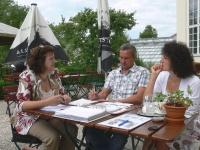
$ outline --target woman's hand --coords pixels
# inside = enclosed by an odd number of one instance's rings
[[[71,98],[67,95],[54,95],[56,96],[51,96],[47,98],[41,100],[37,100],[33,101],[29,100],[24,102],[22,107],[23,111],[26,110],[35,109],[39,109],[46,106],[52,106],[60,104],[68,104],[71,100]]]
[[[65,95],[61,95],[63,100],[62,104],[63,102],[63,104],[67,104],[71,101],[71,97],[66,94]]]
[[[53,105],[64,104],[68,104],[71,100],[71,98],[67,95],[55,95],[57,96],[52,96],[49,100],[49,105]]]
[[[156,64],[151,67],[151,72],[152,74],[157,76],[162,70],[162,64]]]
[[[98,93],[97,92],[92,90],[92,92],[91,90],[88,94],[88,98],[91,100],[97,100],[98,98]]]

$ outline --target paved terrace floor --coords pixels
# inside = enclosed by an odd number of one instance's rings
[[[5,113],[6,111],[6,103],[2,100],[0,100],[0,150],[16,150],[16,148],[14,144],[14,143],[11,142],[11,131],[9,122],[9,118],[7,114]],[[131,140],[129,137],[128,142],[125,147],[124,150],[131,150],[132,148],[131,144]],[[81,137],[82,135],[81,129],[82,129],[80,125],[78,136]],[[141,150],[141,145],[143,144],[139,143],[139,145],[137,149],[137,150]],[[20,146],[22,147],[26,147],[26,145],[21,144]],[[84,148],[82,149],[84,150]]]

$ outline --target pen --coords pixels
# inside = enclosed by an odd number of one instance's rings
[[[96,91],[95,86],[93,85],[91,90],[90,91],[90,92],[95,93]]]
[[[122,120],[122,122],[117,126],[121,126],[129,122],[129,120]]]
[[[92,88],[93,92],[96,92],[96,89],[94,84],[93,86],[93,90]]]

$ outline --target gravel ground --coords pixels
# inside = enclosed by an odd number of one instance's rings
[[[11,142],[11,130],[10,126],[9,119],[8,115],[4,112],[6,112],[6,106],[7,104],[2,100],[0,100],[0,120],[1,118],[0,123],[0,150],[16,150],[16,148],[14,144],[14,143]],[[131,140],[129,137],[128,143],[126,145],[124,150],[131,150],[132,148],[131,144]],[[79,135],[78,135],[80,138],[82,134],[81,129],[82,128],[80,125],[79,131]],[[140,150],[141,148],[141,144],[138,145],[140,146],[136,149]],[[20,146],[23,147],[27,145],[21,144]]]
[[[14,150],[16,149],[14,143],[11,142],[11,130],[9,122],[9,118],[8,115],[5,114],[6,110],[6,106],[7,104],[2,100],[0,100],[0,120],[1,118],[0,123],[0,150]]]

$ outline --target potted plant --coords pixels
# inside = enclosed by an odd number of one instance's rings
[[[164,106],[166,113],[165,118],[166,122],[171,123],[181,124],[184,123],[184,115],[187,108],[188,107],[191,105],[192,105],[192,100],[188,97],[184,97],[184,92],[180,90],[176,90],[175,92],[165,95],[161,93],[159,93],[155,96],[155,100],[158,101],[166,101],[164,105]],[[191,90],[188,90],[188,93],[191,94]]]

